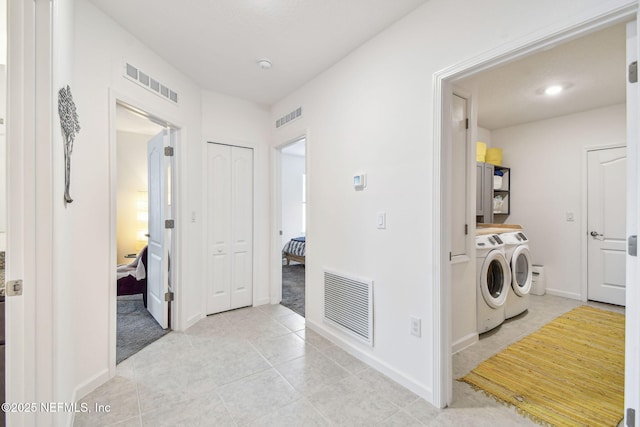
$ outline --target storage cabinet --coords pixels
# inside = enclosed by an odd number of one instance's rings
[[[492,184],[494,169],[494,165],[488,163],[478,162],[476,169],[477,182],[476,191],[476,221],[480,223],[493,223],[492,194]]]
[[[511,175],[510,168],[502,166],[494,166],[493,189],[493,215],[502,215],[506,216],[510,214],[510,185]]]
[[[505,217],[510,214],[510,179],[511,177],[510,168],[486,163],[478,162],[476,168],[476,221],[479,223],[494,223],[496,216]],[[503,174],[497,177],[496,173]]]

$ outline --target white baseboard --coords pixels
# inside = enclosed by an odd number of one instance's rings
[[[433,391],[429,387],[414,380],[390,365],[358,347],[355,346],[345,338],[325,326],[306,318],[306,326],[326,338],[339,347],[351,355],[395,381],[423,398],[429,403],[433,403]]]
[[[452,344],[452,355],[467,348],[479,341],[479,333],[475,332],[467,335],[468,336],[463,337]]]
[[[181,326],[183,326],[182,331],[183,331],[189,328],[194,325],[202,319],[206,317],[206,316],[201,313],[197,313],[186,320],[186,322]]]
[[[258,299],[254,301],[253,306],[258,306],[272,303],[269,297],[265,297],[267,298]]]
[[[71,402],[75,402],[74,403],[83,398],[103,384],[107,382],[111,378],[109,373],[109,369],[105,369],[97,374],[93,377],[88,380],[84,383],[77,386],[74,390],[71,397]],[[75,417],[75,411],[70,411],[71,417],[68,425],[73,425]]]
[[[72,397],[74,402],[85,397],[87,395],[93,391],[98,387],[106,382],[110,379],[109,370],[105,369],[97,374],[93,377],[86,381],[85,383],[81,384],[75,389]]]
[[[582,298],[580,294],[572,292],[566,292],[566,291],[549,288],[546,288],[546,293],[550,295],[562,297],[577,300],[582,300]]]

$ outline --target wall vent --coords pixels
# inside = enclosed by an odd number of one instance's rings
[[[298,108],[282,117],[277,120],[276,121],[276,128],[279,128],[301,117],[302,115],[302,107],[298,107]]]
[[[373,281],[351,277],[325,270],[324,275],[324,320],[373,347]]]
[[[125,77],[131,80],[163,98],[167,99],[177,104],[178,102],[178,94],[149,75],[136,67],[126,62],[125,67]]]

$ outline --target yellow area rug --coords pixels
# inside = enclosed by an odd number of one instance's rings
[[[587,306],[581,306],[559,317],[532,334],[515,343],[482,363],[460,380],[486,392],[502,402],[516,407],[518,412],[536,422],[556,426],[615,426],[623,419],[624,403],[624,315]]]

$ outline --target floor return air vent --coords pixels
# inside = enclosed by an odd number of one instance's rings
[[[373,281],[348,276],[325,270],[324,275],[324,319],[330,324],[373,347]]]

